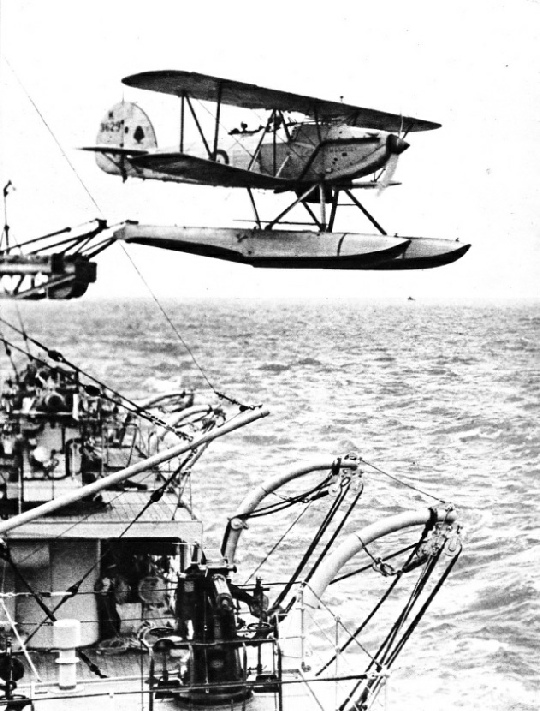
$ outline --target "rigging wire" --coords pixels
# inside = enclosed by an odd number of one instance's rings
[[[403,633],[401,638],[396,642],[397,635],[411,613],[425,588],[446,546],[446,542],[437,549],[431,553],[402,611],[388,634],[381,644],[367,668],[368,680],[361,694],[361,700],[365,700],[369,692],[377,693],[381,682],[380,678],[369,679],[369,670],[376,665],[378,672],[390,668],[407,641],[453,568],[461,552],[461,548],[444,571],[413,620]],[[354,687],[339,707],[338,711],[344,711],[358,690],[362,682],[360,680]],[[348,707],[353,708],[356,704]]]
[[[402,611],[385,639],[375,654],[375,659],[381,659],[382,661],[376,663],[379,669],[384,665],[386,657],[390,652],[391,647],[403,626],[413,607],[426,585],[430,576],[436,565],[442,552],[442,546],[436,553],[431,555],[426,562],[422,571]],[[411,561],[413,556],[410,555]]]
[[[177,467],[169,479],[174,479],[174,477],[183,473],[179,481],[180,486],[185,478],[189,476],[189,471],[207,447],[209,443],[205,443],[195,450],[189,452],[181,463]],[[60,539],[79,525],[83,523],[94,515],[95,511],[91,510],[86,514],[79,518],[69,526],[64,529],[56,537],[49,539],[49,542]],[[46,543],[35,547],[20,561],[23,562],[34,555],[42,549]],[[140,483],[144,483],[148,479],[156,476],[156,471],[150,469],[142,478]],[[122,497],[127,492],[123,489],[110,499],[109,504],[113,503]],[[216,421],[209,421],[204,428],[204,431],[211,429],[216,425]],[[229,418],[228,422],[233,421],[239,414]],[[181,434],[176,431],[175,434]],[[163,477],[163,473],[159,474]],[[176,508],[178,509],[178,502]],[[0,340],[3,340],[0,336]]]
[[[192,350],[176,328],[163,306],[129,254],[124,244],[121,244],[124,253],[139,276],[167,322],[199,371],[211,390],[219,397],[231,403],[240,407],[244,410],[251,410],[256,409],[256,406],[243,404],[221,392],[218,392],[208,376],[196,358]],[[46,128],[63,156],[91,201],[98,211],[102,219],[103,217],[103,212],[88,187],[82,179],[50,126],[18,76],[8,59],[4,56],[5,61],[22,90]]]
[[[461,548],[446,568],[431,592],[426,599],[413,620],[403,634],[401,638],[396,644],[392,652],[388,651],[384,665],[386,669],[390,669],[394,662],[413,632],[416,628],[430,605],[451,572],[457,561],[461,553]],[[381,683],[381,677],[368,680],[366,690],[371,692],[374,697],[379,691]],[[433,567],[434,567],[442,552],[443,548],[434,556],[435,560]]]
[[[19,375],[14,359],[13,360],[12,346],[3,336],[3,335],[0,329],[0,340],[3,344],[5,349],[6,354],[10,361],[13,371],[18,378],[18,374]]]
[[[317,569],[326,555],[353,511],[362,495],[363,491],[363,486],[362,486],[354,499],[350,504],[348,508],[344,513],[342,519],[319,554],[317,559],[308,573],[305,579],[306,584],[310,581]]]
[[[176,477],[177,478],[185,463],[190,457],[189,455],[179,466],[164,482],[161,486],[153,492],[143,506],[122,531],[115,540],[119,540],[123,538],[134,524],[140,519],[153,503],[157,503],[163,496]],[[96,560],[92,566],[73,584],[67,589],[66,593],[50,612],[53,616],[48,619],[56,620],[56,612],[70,599],[79,593],[79,588],[91,574],[101,563],[104,558],[107,554],[105,550]],[[32,632],[26,639],[26,645],[34,637],[45,622],[44,619]],[[27,584],[28,589],[35,595],[34,599],[38,600],[40,597],[33,593],[29,584]],[[43,610],[48,609],[45,605],[38,602]],[[75,527],[80,522],[77,522],[72,526]],[[16,565],[12,563],[13,568]]]
[[[148,291],[159,310],[171,328],[173,332],[186,350],[195,365],[201,374],[210,389],[217,394],[216,388],[209,378],[206,373],[197,360],[192,350],[181,335],[170,317],[159,300],[147,281],[144,277],[123,243],[120,243],[122,250],[128,259]],[[254,409],[253,406],[248,409]]]
[[[88,187],[84,182],[69,158],[55,134],[29,93],[28,92],[9,61],[4,54],[4,60],[27,98],[40,118],[64,158],[87,195],[102,217],[103,217],[103,213]]]
[[[373,570],[373,561],[372,563],[337,577],[330,581],[329,585],[333,585],[339,582],[359,574],[368,570]],[[415,547],[416,542],[397,551],[392,554],[376,560],[377,564],[384,563],[389,560],[390,560]],[[364,547],[365,552],[369,555],[368,547]]]
[[[122,246],[124,252],[132,264],[146,286],[163,315],[171,327],[177,337],[191,357],[194,363],[201,373],[210,388],[219,396],[224,398],[237,405],[242,405],[237,401],[229,398],[223,394],[218,392],[211,381],[197,361],[193,353],[178,331],[174,325],[172,321],[159,301],[145,280],[131,257],[128,253],[123,243]],[[48,125],[32,100],[27,93],[27,96],[38,113],[60,149],[66,160],[87,192],[90,198],[99,211],[97,204],[92,196],[80,178],[64,152],[49,126]],[[371,466],[374,470],[378,471],[383,474],[403,485],[415,490],[440,502],[444,502],[443,500],[431,494],[427,493],[416,487],[412,485],[405,482],[400,481],[398,478],[393,476],[372,464],[363,460],[365,464]],[[154,503],[160,499],[164,492],[164,489],[159,497],[158,495],[160,490],[156,491],[158,492],[154,492],[145,506],[134,519],[130,523],[120,537],[126,534],[130,527],[135,524],[138,519],[142,516],[145,510],[153,503]],[[413,622],[406,631],[400,641],[401,645],[398,650],[393,652],[393,655],[390,660],[391,664],[395,658],[408,638],[407,633],[410,635],[418,622],[420,617],[425,609],[426,608],[422,608],[422,609]],[[288,500],[286,504],[283,504],[266,507],[267,509],[267,513],[272,513],[276,511],[282,510],[288,507],[301,500],[301,499],[297,497],[297,501]],[[306,506],[297,519],[293,524],[294,525],[305,512],[310,505],[314,499],[313,499],[307,503]],[[64,597],[66,598],[61,600],[59,604],[54,608],[53,613],[68,599],[72,595]],[[346,491],[340,492],[340,504],[343,500],[348,490],[348,486]],[[333,514],[328,520],[326,525],[324,529],[321,533],[321,537],[333,518]],[[70,364],[62,357],[62,361],[69,365],[77,371],[80,371],[76,367]],[[252,515],[266,515],[262,512],[265,510],[261,509],[256,513]],[[345,517],[338,527],[338,532],[345,523]],[[174,474],[169,477],[169,481],[180,472],[180,468]],[[18,78],[13,70],[11,66],[8,61],[8,65],[20,84],[20,82]],[[90,573],[88,572],[82,580],[78,584],[79,586]],[[39,344],[37,344],[44,348],[47,353],[54,353]],[[450,568],[455,564],[455,558],[449,567]],[[395,636],[390,639],[390,644],[395,640]],[[247,409],[253,409],[252,407],[246,406],[241,406]],[[352,508],[344,515],[348,516]],[[387,656],[389,653],[389,646],[386,651]],[[277,547],[283,538],[283,536],[276,546]],[[326,551],[328,547],[331,543],[330,542],[325,550]],[[311,576],[313,573],[313,568],[310,574]],[[332,542],[337,534],[335,533]],[[23,335],[26,337],[23,329]],[[76,590],[73,594],[77,594]],[[129,402],[126,397],[125,400]],[[322,496],[322,492],[320,492],[321,497]],[[335,510],[337,513],[337,506]],[[360,494],[356,497],[359,498]],[[432,567],[429,572],[431,573]],[[399,627],[396,633],[399,631]],[[319,562],[321,558],[320,556]],[[33,341],[35,343],[37,342]]]
[[[329,495],[325,488],[334,475],[329,474],[321,482],[310,489],[304,492],[291,497],[279,497],[281,501],[258,508],[251,512],[244,514],[240,514],[235,517],[245,521],[254,518],[268,515],[285,510],[297,503],[305,503]],[[275,492],[271,492],[276,496],[278,496]]]
[[[71,531],[91,518],[97,512],[91,509],[89,512],[81,516],[70,525],[65,528],[55,536],[47,539],[47,541],[38,545],[33,548],[23,557],[19,558],[19,564],[23,564],[27,560],[31,558],[45,548],[49,546],[49,544],[62,539]],[[127,489],[122,489],[109,499],[108,504],[113,504],[123,497],[126,493]],[[155,476],[155,472],[150,470],[140,479],[140,483],[144,483],[148,479]],[[175,469],[178,474],[184,466],[185,462],[183,462]],[[80,592],[77,594],[85,594]]]
[[[26,644],[43,625],[46,619],[53,622],[57,620],[56,616],[37,594],[33,591],[32,587],[20,571],[18,567],[13,560],[9,550],[4,544],[0,551],[0,555],[11,567],[15,576],[26,589],[31,593],[32,597],[45,615],[44,619],[39,625],[35,632],[25,639]],[[107,675],[102,672],[99,668],[88,656],[83,650],[79,648],[78,653],[80,657],[85,663],[91,672],[100,678],[107,678]]]
[[[336,615],[333,611],[320,596],[313,589],[309,584],[305,585],[315,596],[320,607],[324,609],[334,619],[335,623],[349,635],[351,634],[350,630],[347,627],[342,620],[340,616]],[[369,651],[357,638],[353,640],[358,647],[360,649],[371,659],[373,659],[373,655]]]
[[[194,452],[191,452],[179,466],[176,470],[177,475],[189,465],[192,466],[200,454],[198,449]],[[92,516],[95,511],[91,511],[59,534],[57,538],[64,536],[68,532]],[[13,348],[23,353],[22,349],[6,340],[0,334],[0,341],[4,343],[6,351],[10,352],[9,349]],[[31,358],[45,366],[50,366],[47,362],[36,356],[32,355]],[[176,436],[184,436],[184,433],[172,429],[168,427]],[[149,477],[154,476],[155,472],[149,471],[143,480]],[[123,490],[111,500],[114,501],[124,494]],[[42,547],[38,547],[29,553],[27,557],[31,556]],[[211,422],[206,425],[206,429],[216,424]],[[145,411],[141,409],[140,416],[145,417]],[[84,384],[77,381],[77,385],[84,387]],[[117,403],[114,399],[107,397],[111,401]],[[158,419],[157,424],[161,425],[161,420]],[[33,342],[37,342],[31,339]],[[37,344],[41,347],[41,344]]]
[[[400,641],[392,653],[387,664],[389,667],[393,663],[398,655],[401,651],[420,621],[425,612],[442,586],[456,564],[462,552],[462,547],[461,547],[454,556],[428,598],[402,637]]]
[[[259,563],[244,582],[243,585],[247,585],[250,581],[279,547],[283,541],[304,515],[310,507],[313,501],[309,501],[287,529]]]
[[[150,697],[151,704],[155,695],[168,694],[175,697],[178,693],[178,686],[171,681],[169,683],[148,688],[148,682],[144,682],[146,687],[134,689],[116,688],[113,693],[109,688],[102,691],[84,691],[84,699],[93,699],[106,698],[110,700],[112,694],[114,699],[122,697],[127,698],[134,695]],[[366,680],[366,674],[348,674],[326,678],[322,680],[307,678],[303,675],[293,678],[281,679],[280,687],[299,685],[305,686],[318,681],[327,682],[350,681],[359,679]],[[198,684],[190,684],[189,689],[194,690],[207,691],[213,688],[225,689],[238,686],[238,681],[226,682],[221,681],[212,683],[202,682]],[[80,690],[70,693],[47,694],[46,701],[81,699]],[[262,690],[266,688],[273,689],[276,682],[272,680],[249,680],[245,682],[245,686],[250,688],[257,687]],[[24,701],[35,701],[39,702],[43,700],[43,693],[30,697],[25,697]],[[15,698],[11,709],[20,709],[22,706],[14,706],[21,701]],[[116,702],[115,708],[125,708],[124,701]],[[144,674],[140,673],[140,678],[144,681]],[[312,691],[313,698],[316,698]],[[1,701],[6,701],[4,697]]]
[[[34,664],[26,646],[25,641],[21,636],[17,628],[18,624],[11,615],[7,607],[3,598],[0,601],[0,603],[4,615],[9,623],[12,631],[15,636],[29,667],[39,682],[43,681],[42,680],[36,667]]]
[[[348,639],[341,646],[328,661],[326,664],[317,671],[316,676],[318,676],[335,661],[338,655],[342,653],[352,642],[357,640],[358,637],[384,603],[398,583],[408,566],[417,554],[433,526],[433,522],[429,521],[424,528],[417,542],[408,547],[409,549],[414,548],[399,572],[397,572],[391,583],[386,591],[360,625],[350,634]],[[363,549],[372,559],[373,557],[363,543]],[[337,581],[339,579],[335,579],[332,583]],[[369,568],[374,567],[371,564]]]
[[[380,468],[376,465],[368,461],[363,458],[359,458],[361,462],[370,467],[375,471],[384,475],[401,485],[416,491],[424,496],[431,498],[443,504],[447,504],[447,501],[436,496],[419,488],[414,485],[402,480],[386,471]]]
[[[101,388],[100,397],[118,405],[122,405],[129,412],[136,414],[154,424],[164,428],[168,431],[189,441],[189,436],[179,430],[177,430],[149,411],[113,389],[107,386],[98,379],[73,364],[57,351],[50,349],[32,337],[26,335],[26,339],[43,350],[51,360],[65,365],[69,367],[78,375],[82,375],[95,383]],[[20,347],[0,336],[0,342],[26,355],[36,362],[49,368],[50,364],[37,356],[27,353]],[[0,316],[0,322],[8,326],[21,335],[21,331]],[[88,393],[88,385],[78,382],[76,383]],[[113,397],[107,393],[112,393]]]
[[[267,126],[272,119],[272,116],[267,119],[266,135],[276,135],[276,143],[283,145],[287,145],[291,154],[293,154],[298,158],[302,158],[302,156],[288,139],[278,135],[276,129],[275,133]],[[219,127],[228,133],[229,137],[234,137],[232,141],[252,159],[254,158],[254,154],[249,151],[246,145],[236,138],[236,134],[232,134],[224,124],[222,120],[219,120]],[[208,113],[215,122],[215,116],[202,100],[197,100],[197,105]],[[260,115],[255,109],[251,109],[252,113],[258,118],[261,124],[258,130],[249,133],[255,135],[258,131],[265,130],[262,124],[263,120]],[[308,137],[306,137],[307,141],[315,148],[316,144]],[[292,125],[298,125],[297,121]],[[259,144],[258,149],[261,149]]]
[[[350,481],[346,482],[341,482],[340,491],[330,507],[318,530],[292,575],[289,581],[278,595],[272,607],[277,609],[287,595],[307,564],[316,547],[320,541],[337,512],[347,493],[350,487]]]

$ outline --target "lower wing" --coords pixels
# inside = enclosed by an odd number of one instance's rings
[[[286,179],[265,175],[252,171],[236,167],[220,162],[189,155],[179,152],[162,152],[135,156],[130,160],[134,167],[144,168],[203,184],[227,187],[233,187],[267,189],[292,189],[294,182]]]

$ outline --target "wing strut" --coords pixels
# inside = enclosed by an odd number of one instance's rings
[[[252,157],[248,166],[248,171],[251,171],[255,162],[257,159],[260,153],[263,141],[268,132],[269,128],[269,123],[268,121],[262,132],[255,151]]]
[[[320,210],[320,215],[321,231],[325,232],[327,231],[326,214],[326,192],[324,188],[324,184],[322,181],[319,185]]]
[[[321,224],[317,218],[313,211],[307,202],[303,201],[302,204],[305,209],[308,213],[312,219],[314,224],[320,229],[321,229]]]
[[[353,194],[350,190],[346,189],[345,188],[345,192],[353,202],[361,211],[367,218],[379,231],[382,235],[386,236],[388,234],[382,227]]]
[[[273,162],[272,160],[273,168],[273,175],[275,178],[277,170],[277,165],[276,152],[277,148],[276,143],[277,143],[276,138],[277,126],[278,122],[275,108],[272,111],[271,118],[273,133],[272,141],[273,151]]]
[[[353,203],[376,228],[384,236],[388,236],[387,232],[356,197],[352,193],[350,189],[344,188],[335,188],[330,191],[325,186],[323,181],[319,184],[311,185],[307,190],[297,193],[297,199],[271,221],[267,221],[264,230],[272,230],[274,226],[282,222],[282,218],[286,215],[298,204],[302,204],[321,233],[332,233],[339,205],[340,192],[345,192]],[[313,199],[307,200],[314,191],[318,191],[319,212],[319,219],[308,203],[317,201]],[[255,215],[255,220],[259,229],[262,222],[259,217],[251,190],[247,188]],[[327,215],[327,207],[331,203],[330,216]],[[306,223],[293,223],[297,225]]]
[[[212,156],[209,145],[203,132],[197,116],[192,105],[190,97],[186,93],[185,98],[189,108],[198,130],[201,138],[206,149],[209,159],[212,159]]]
[[[247,188],[247,191],[251,202],[255,217],[255,221],[259,230],[262,228],[262,224],[258,212],[254,198],[251,188]]]
[[[219,81],[217,91],[217,106],[215,118],[214,144],[213,149],[213,153],[211,157],[214,161],[217,159],[218,144],[219,128],[220,124],[221,104],[221,100],[223,83]]]
[[[185,127],[185,108],[186,92],[182,91],[180,99],[181,100],[180,107],[180,140],[179,149],[182,154],[184,151]]]
[[[285,117],[282,111],[279,111],[279,114],[281,122],[285,131],[286,136],[288,141],[290,142],[291,140],[291,134],[289,130],[289,127],[286,122]]]
[[[332,197],[332,203],[331,212],[328,224],[328,231],[331,232],[333,231],[333,227],[339,203],[339,190],[335,190]]]
[[[311,186],[304,192],[290,205],[284,210],[273,220],[266,225],[264,229],[267,230],[271,230],[275,224],[277,224],[281,219],[283,217],[299,203],[306,199],[311,193],[319,187],[317,184]]]
[[[218,155],[219,135],[222,99],[223,82],[219,82],[217,86],[217,95],[216,99],[217,105],[215,117],[213,143],[213,148],[211,149],[208,141],[205,136],[189,95],[184,89],[179,96],[181,100],[180,115],[180,152],[184,153],[185,123],[185,103],[187,103],[201,139],[206,150],[209,160],[216,161]]]

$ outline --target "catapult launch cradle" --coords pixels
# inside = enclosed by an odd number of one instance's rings
[[[43,245],[21,254],[12,249],[4,249],[0,254],[0,286],[3,290],[2,297],[22,300],[51,299],[71,299],[81,297],[96,279],[97,265],[91,258],[118,241],[151,246],[250,265],[259,268],[359,270],[396,270],[433,268],[454,262],[465,254],[471,246],[456,241],[383,235],[273,229],[218,227],[190,227],[151,225],[130,221],[109,227],[105,221],[99,221],[98,229],[75,231],[75,235],[67,240],[67,247],[78,251],[66,253],[66,246],[56,238],[68,229],[34,240],[40,242],[45,240]]]

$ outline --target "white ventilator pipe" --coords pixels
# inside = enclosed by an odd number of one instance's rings
[[[256,420],[267,416],[269,412],[265,407],[242,414],[230,420],[219,427],[202,435],[189,443],[182,443],[158,453],[143,461],[102,478],[75,491],[64,495],[4,521],[0,521],[0,534],[4,533],[32,521],[54,512],[70,504],[75,503],[88,496],[98,493],[162,463],[187,452],[196,449],[202,445],[216,439]]]
[[[377,539],[394,532],[415,526],[426,525],[433,515],[431,509],[413,511],[395,515],[367,526],[359,531],[349,534],[337,548],[323,560],[306,587],[303,601],[306,608],[318,608],[320,600],[327,586],[336,576],[338,572],[348,561],[368,544]],[[452,524],[458,519],[455,510],[437,509],[435,522]]]
[[[165,421],[168,426],[171,427],[178,424],[183,420],[193,415],[198,414],[209,414],[213,411],[210,405],[194,405],[186,408],[169,416]]]
[[[264,498],[286,483],[316,471],[329,470],[338,465],[339,460],[324,459],[303,466],[293,470],[277,474],[269,478],[249,492],[240,505],[230,521],[230,526],[223,547],[222,553],[230,564],[234,563],[237,545],[242,532],[246,526],[244,518],[255,510]],[[357,461],[343,457],[338,468],[342,469],[349,469],[356,468]]]
[[[155,395],[150,396],[144,400],[136,401],[135,403],[139,408],[143,409],[148,408],[166,400],[177,397],[188,397],[191,393],[185,390],[173,390]]]
[[[326,588],[345,564],[368,544],[391,533],[415,526],[426,525],[433,517],[432,509],[407,512],[391,516],[369,525],[357,532],[349,534],[338,547],[323,560],[308,584],[304,586],[301,593],[289,612],[286,618],[280,626],[280,637],[283,655],[291,660],[302,661],[304,652],[304,638],[309,629],[313,614],[320,606],[320,601]],[[457,513],[452,509],[437,509],[435,522],[453,524],[457,519]]]

